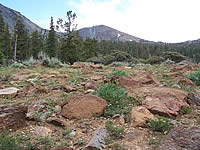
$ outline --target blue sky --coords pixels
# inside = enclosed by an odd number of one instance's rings
[[[59,18],[65,19],[66,12],[70,10],[74,11],[78,16],[77,20],[78,28],[88,27],[103,24],[112,27],[116,29],[130,34],[147,40],[169,42],[182,42],[188,40],[194,40],[200,38],[200,8],[200,0],[53,0],[0,0],[2,4],[8,7],[16,10],[20,12],[25,16],[40,26],[44,28],[49,28],[50,17],[53,16],[55,22]]]

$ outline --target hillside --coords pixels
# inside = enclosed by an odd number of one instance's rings
[[[31,33],[32,32],[36,30],[38,30],[40,33],[41,29],[42,31],[43,29],[24,16],[19,12],[14,10],[2,5],[1,3],[0,5],[0,10],[2,13],[2,14],[4,21],[8,23],[10,30],[11,31],[15,30],[14,29],[15,23],[15,19],[16,17],[20,17],[22,22],[25,26],[25,29]]]
[[[200,128],[199,129],[200,121],[199,111],[200,99],[200,92],[199,85],[184,76],[196,71],[200,66],[195,64],[173,65],[135,65],[131,67],[125,66],[120,66],[116,67],[112,66],[95,65],[88,63],[77,63],[73,65],[62,67],[46,67],[39,64],[22,68],[17,68],[17,64],[9,67],[0,67],[0,149],[22,149],[26,150],[30,149],[45,150],[74,150],[89,149],[118,150],[179,150],[183,149],[192,150],[199,150]],[[6,128],[9,132],[7,134],[3,132]]]

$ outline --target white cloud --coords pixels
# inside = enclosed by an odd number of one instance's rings
[[[200,21],[199,17],[200,11],[199,7],[200,5],[200,0],[80,0],[80,2],[78,3],[73,2],[73,6],[78,16],[77,22],[79,28],[86,27],[103,24],[117,29],[135,36],[149,40],[169,42],[179,42],[187,40],[192,40],[200,38]]]

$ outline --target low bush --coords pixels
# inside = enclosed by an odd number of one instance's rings
[[[128,62],[126,63],[133,61],[133,60],[132,56],[125,52],[117,50],[111,50],[110,53],[103,56],[104,55],[99,55],[98,57],[94,57],[87,60],[89,62],[98,63],[106,65],[110,64],[114,62]]]
[[[124,89],[120,88],[116,85],[116,84],[112,83],[107,84],[109,85],[103,84],[92,94],[98,95],[97,96],[102,98],[107,101],[108,105],[104,113],[104,116],[112,116],[116,114],[120,114],[122,113],[126,115],[130,111],[133,106],[135,102],[135,100],[131,98],[126,94]]]
[[[113,72],[108,75],[109,79],[110,78],[114,76],[126,76],[127,74],[125,71],[117,70]]]
[[[152,130],[153,131],[161,132],[165,134],[165,133],[169,133],[168,132],[172,126],[171,127],[170,121],[171,120],[165,117],[162,117],[158,116],[157,119],[153,120],[149,120],[146,125],[146,126]]]
[[[21,149],[19,145],[19,143],[17,139],[18,138],[15,138],[11,136],[8,135],[8,132],[4,132],[0,134],[0,150],[19,150]]]
[[[12,64],[8,67],[15,68],[21,68],[19,69],[23,68],[26,68],[27,66],[21,63],[14,63]]]
[[[107,121],[106,124],[107,125],[105,125],[110,137],[112,140],[116,140],[122,138],[124,135],[124,128],[119,126],[114,126],[112,122],[113,121]]]
[[[164,60],[164,58],[162,57],[157,56],[153,56],[148,59],[146,61],[147,64],[153,64],[151,65],[155,64],[159,64],[163,62]]]
[[[176,63],[178,63],[182,61],[187,59],[187,57],[183,55],[178,52],[177,52],[167,51],[169,52],[165,52],[164,51],[163,56],[165,59],[166,61],[168,59],[174,61]]]
[[[194,82],[197,86],[200,86],[200,68],[194,73],[192,73],[186,76],[188,78]]]

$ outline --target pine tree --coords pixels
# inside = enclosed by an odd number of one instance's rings
[[[21,18],[17,17],[16,19],[16,23],[14,29],[14,34],[13,38],[14,46],[13,45],[14,49],[14,61],[16,61],[16,59],[21,60],[23,60],[27,58],[26,54],[27,48],[28,36],[28,32],[25,30],[24,25],[21,21]]]
[[[90,58],[93,57],[94,57],[97,45],[97,40],[88,38],[87,37],[85,41],[83,41],[82,55],[80,56],[82,56],[82,60],[85,61]]]
[[[4,36],[4,29],[5,25],[2,14],[1,15],[1,10],[0,12],[0,63],[3,63],[3,59],[4,57],[3,53],[4,49],[3,45],[4,41],[3,34]]]
[[[48,37],[46,43],[46,52],[48,55],[48,56],[52,57],[56,57],[57,55],[56,40],[56,33],[54,27],[55,29],[53,21],[53,17],[51,17],[50,28],[50,32],[49,30]]]
[[[38,53],[43,50],[43,43],[41,34],[36,30],[37,31],[32,32],[31,37],[30,41],[31,39],[31,43],[30,54],[28,55],[31,55],[35,58],[37,58]]]
[[[12,58],[13,55],[11,51],[11,36],[9,30],[8,23],[6,23],[4,31],[4,37],[3,35],[4,41],[4,52],[3,50],[4,55],[7,60]]]

